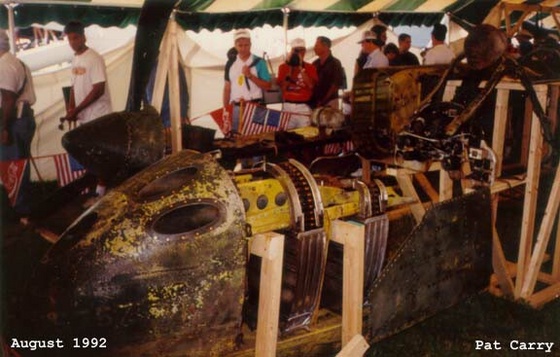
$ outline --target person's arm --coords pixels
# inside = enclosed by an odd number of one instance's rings
[[[243,75],[249,80],[250,80],[254,83],[260,88],[264,90],[267,90],[271,88],[271,78],[268,69],[264,60],[261,60],[256,64],[255,69],[258,75],[252,74],[250,66],[244,66],[242,70]]]
[[[267,82],[267,80],[259,78],[258,76],[253,74],[249,71],[247,71],[249,72],[245,75],[247,79],[251,80],[254,83],[260,88],[264,90],[270,89],[271,85],[271,83],[269,79]]]
[[[12,139],[9,128],[15,120],[17,94],[9,90],[4,89],[0,89],[2,96],[2,112],[1,135],[1,145],[12,145]]]
[[[229,81],[225,81],[224,83],[223,94],[223,106],[225,107],[229,105],[231,96],[231,84]]]
[[[74,92],[72,88],[70,98],[69,109],[67,113],[66,120],[75,121],[79,113],[85,109],[100,98],[105,92],[105,82],[100,82],[94,84],[92,89],[84,99],[82,102],[75,106]]]

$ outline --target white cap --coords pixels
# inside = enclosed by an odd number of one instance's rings
[[[236,30],[234,34],[234,41],[239,40],[237,39],[245,38],[250,39],[251,37],[250,33],[248,29],[238,29],[240,30]]]
[[[357,43],[361,43],[365,41],[369,40],[373,41],[377,43],[379,40],[376,33],[371,31],[364,31],[362,35],[362,39]]]
[[[305,41],[301,38],[296,38],[291,41],[290,46],[292,49],[295,48],[306,48],[306,46]]]

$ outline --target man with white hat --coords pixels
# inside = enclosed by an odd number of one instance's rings
[[[293,113],[297,113],[291,115],[287,128],[290,129],[308,126],[311,124],[311,109],[309,105],[313,92],[313,89],[318,80],[317,70],[312,64],[304,61],[306,50],[306,45],[304,39],[297,38],[291,41],[291,50],[286,62],[280,65],[278,71],[278,77],[277,81],[282,90],[283,104],[283,111]]]
[[[362,47],[362,52],[367,54],[367,59],[363,69],[371,68],[378,68],[385,67],[389,66],[389,61],[385,55],[381,50],[384,43],[383,39],[380,39],[378,34],[372,31],[365,31],[362,36],[362,39],[357,43],[360,43]]]
[[[8,36],[5,30],[0,29],[0,103],[1,157],[2,161],[13,161],[30,157],[30,149],[36,126],[34,115],[31,105],[35,103],[35,94],[31,74],[28,67],[10,52],[10,44]],[[28,187],[30,179],[30,165],[27,165],[23,173],[18,195],[14,207],[18,214],[26,216],[29,212],[29,194]]]
[[[234,32],[234,45],[237,51],[237,59],[226,69],[224,78],[223,101],[224,108],[233,104],[232,122],[225,125],[230,124],[232,130],[239,131],[239,108],[242,102],[252,102],[261,103],[263,96],[262,90],[269,89],[271,85],[271,77],[265,62],[262,58],[251,53],[251,38],[249,30],[245,29],[241,29]],[[225,117],[224,122],[228,122],[229,118]],[[223,113],[228,113],[225,109]]]

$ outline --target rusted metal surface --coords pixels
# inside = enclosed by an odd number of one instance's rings
[[[90,172],[98,176],[106,183],[112,185],[118,184],[139,171],[151,165],[163,157],[165,149],[165,142],[163,124],[155,108],[149,107],[139,112],[120,112],[112,113],[80,126],[63,135],[62,144],[67,151]]]
[[[134,352],[134,343],[152,341],[179,334],[182,339],[182,347],[191,356],[224,355],[234,350],[236,336],[240,323],[244,289],[246,248],[243,204],[230,177],[210,156],[184,151],[164,159],[111,191],[77,220],[62,236],[42,260],[30,290],[29,313],[25,320],[36,334],[59,336],[107,336],[111,340],[109,346],[115,350],[126,346],[130,355],[139,355]],[[149,351],[151,355],[158,355],[158,351]]]
[[[381,273],[375,282],[370,295],[371,310],[369,318],[370,340],[376,341],[398,332],[458,302],[467,296],[478,292],[487,286],[492,269],[491,264],[491,244],[492,240],[490,198],[489,190],[485,189],[435,205],[428,211],[422,221],[413,231]]]
[[[410,116],[419,108],[421,96],[420,83],[431,76],[440,76],[448,66],[424,66],[420,67],[396,67],[392,69],[366,69],[359,72],[354,79],[351,130],[352,140],[358,153],[365,158],[381,158],[391,156],[394,148],[395,135],[409,123]]]

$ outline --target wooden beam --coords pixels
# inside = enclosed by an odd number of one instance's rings
[[[540,291],[532,295],[527,301],[533,308],[540,308],[547,303],[555,299],[557,299],[560,294],[560,283],[558,283],[543,289]]]
[[[442,169],[439,173],[439,196],[440,202],[450,199],[453,197],[453,180],[449,177],[449,173],[446,171]]]
[[[179,52],[177,38],[177,29],[178,25],[174,19],[171,19],[169,26],[170,33],[169,50],[170,52],[169,61],[168,82],[169,94],[170,118],[171,128],[171,140],[172,152],[175,153],[182,150],[182,125],[180,96],[179,73],[178,66],[180,65],[179,60]]]
[[[559,211],[557,219],[556,238],[555,245],[555,249],[554,253],[553,258],[552,277],[557,281],[560,281],[560,211]]]
[[[415,219],[418,224],[421,221],[426,211],[415,189],[410,175],[397,174],[396,179],[404,195],[412,197],[416,200],[416,203],[411,204],[410,208]]]
[[[496,227],[496,222],[498,203],[499,199],[498,194],[494,194],[492,198],[492,221],[493,239],[492,262],[493,269],[502,293],[509,298],[512,298],[514,294],[514,287],[512,278],[508,272],[507,263],[503,249]]]
[[[427,178],[424,173],[418,173],[414,175],[414,177],[418,183],[429,197],[432,202],[438,202],[440,201],[440,197],[438,193],[433,187],[430,182]]]
[[[536,210],[540,173],[540,166],[542,158],[543,136],[542,137],[540,122],[534,114],[531,124],[531,136],[528,161],[523,213],[520,240],[517,263],[517,276],[515,284],[515,299],[520,298],[522,287],[524,285],[533,243],[534,228],[536,216]],[[537,95],[542,106],[546,99],[546,92],[543,98],[543,92],[539,91]]]
[[[502,167],[504,147],[506,129],[508,118],[509,96],[509,89],[497,89],[496,103],[494,119],[494,126],[492,140],[492,149],[496,156],[496,160],[495,177],[500,177],[502,172]]]
[[[267,356],[272,357],[276,355],[278,332],[281,293],[282,273],[284,242],[284,236],[276,233],[264,233],[253,236],[250,241],[249,246],[250,252],[262,258],[260,279],[259,300],[255,353],[256,357]]]
[[[368,343],[362,335],[355,335],[344,347],[335,357],[353,357],[362,356],[366,352],[369,347]]]
[[[534,120],[532,114],[533,110],[533,106],[530,98],[526,98],[525,103],[524,120],[522,132],[521,143],[521,151],[520,164],[524,167],[526,167],[528,162],[528,156],[531,137],[531,121]]]
[[[527,274],[522,286],[521,295],[522,298],[528,298],[533,292],[535,288],[537,280],[537,276],[541,269],[544,257],[557,215],[560,202],[560,164],[557,169],[554,181],[545,210],[540,229],[537,237],[537,241],[527,270]]]
[[[332,223],[332,230],[331,239],[343,245],[343,290],[342,295],[343,299],[342,306],[342,346],[346,346],[351,341],[354,336],[362,334],[362,328],[363,318],[362,314],[363,306],[364,252],[365,225],[355,222],[348,222],[337,220]]]

